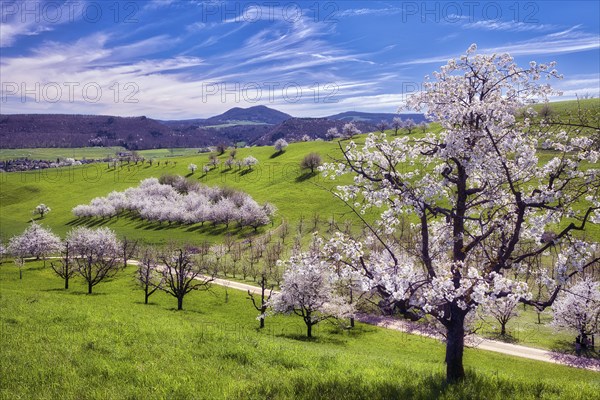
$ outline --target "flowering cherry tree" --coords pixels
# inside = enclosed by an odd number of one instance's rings
[[[42,203],[35,207],[35,208],[33,212],[34,215],[40,215],[40,218],[43,218],[45,214],[49,213],[52,210],[48,206]]]
[[[85,227],[78,227],[71,230],[67,235],[66,240],[69,246],[69,249],[77,265],[77,272],[84,279],[88,285],[88,293],[91,294],[94,286],[95,286],[104,280],[112,277],[121,270],[122,265],[119,261],[119,257],[122,247],[114,232],[108,228],[102,228],[92,229]]]
[[[411,134],[412,132],[415,128],[417,126],[413,119],[409,119],[411,118],[404,120],[402,124],[402,127],[407,130],[408,134]]]
[[[279,139],[277,139],[274,144],[274,149],[275,149],[277,153],[282,153],[288,147],[288,143],[285,139],[281,138]]]
[[[41,226],[33,221],[21,235],[14,236],[10,240],[8,246],[8,252],[17,259],[23,261],[25,257],[32,257],[45,259],[47,255],[60,250],[61,246],[61,239],[49,229]]]
[[[246,156],[242,161],[242,165],[247,167],[249,169],[247,170],[252,170],[253,166],[257,165],[258,164],[258,160],[255,157],[251,156]]]
[[[500,336],[506,336],[506,326],[510,320],[518,315],[519,298],[516,296],[507,296],[490,300],[482,309],[483,313],[487,316],[491,316],[493,318],[500,324]]]
[[[387,129],[389,125],[388,124],[385,120],[383,120],[376,124],[376,128],[382,133],[384,133],[386,129]]]
[[[399,117],[394,117],[391,124],[392,129],[394,129],[394,135],[397,135],[399,130],[403,127],[403,122],[401,118]]]
[[[336,277],[329,263],[321,259],[317,253],[301,253],[292,257],[286,262],[280,292],[273,295],[271,302],[274,313],[295,314],[302,317],[307,327],[307,337],[312,337],[312,327],[323,320],[331,318],[343,318],[350,317],[354,312],[352,305],[348,304],[341,296],[337,295],[334,289],[334,284]]]
[[[355,124],[351,122],[345,124],[342,129],[342,135],[344,138],[351,139],[356,135],[362,133],[355,125]]]
[[[188,170],[192,173],[190,174],[194,174],[197,169],[198,168],[196,164],[192,163],[191,162],[188,166]]]
[[[582,280],[569,289],[564,290],[553,305],[554,318],[551,324],[557,327],[570,329],[576,331],[584,348],[587,342],[588,337],[600,332],[600,283],[587,278]]]
[[[463,57],[451,60],[423,84],[423,91],[409,98],[407,106],[411,109],[425,112],[427,118],[442,125],[440,133],[429,133],[422,139],[405,136],[388,140],[383,134],[369,134],[362,149],[352,142],[342,149],[344,159],[321,168],[332,178],[349,173],[355,175],[353,184],[338,187],[335,193],[361,216],[369,209],[381,210],[377,223],[366,224],[370,234],[360,241],[339,233],[325,247],[331,256],[362,273],[365,290],[377,291],[395,310],[414,320],[432,315],[446,330],[447,381],[452,382],[464,378],[463,357],[466,316],[492,300],[510,296],[541,309],[550,306],[565,283],[571,278],[598,261],[595,245],[578,240],[573,234],[600,220],[598,152],[591,148],[592,142],[583,131],[564,131],[534,126],[530,104],[544,99],[553,92],[549,84],[539,82],[541,78],[560,78],[553,65],[532,62],[525,68],[518,67],[510,55],[476,55],[474,44]],[[552,249],[557,252],[554,277],[543,276],[547,297],[533,300],[523,275],[532,259],[538,258]],[[412,222],[409,242],[397,240],[397,232],[407,219]],[[538,159],[538,146],[553,150],[551,159]]]
[[[329,128],[326,133],[326,138],[330,140],[333,140],[341,137],[341,135],[336,126],[331,128]]]

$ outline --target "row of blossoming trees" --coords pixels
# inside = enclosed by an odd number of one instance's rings
[[[94,198],[88,205],[79,205],[73,208],[73,214],[80,218],[110,218],[129,212],[145,220],[151,221],[186,224],[192,224],[210,222],[216,225],[223,224],[228,227],[231,222],[236,222],[241,227],[249,226],[255,229],[270,222],[276,210],[274,206],[269,203],[260,205],[247,194],[230,189],[215,187],[211,187],[192,182],[180,176],[163,176],[160,180],[155,178],[144,179],[138,187],[129,188],[122,192],[114,191],[107,196]]]
[[[84,280],[90,294],[96,285],[114,276],[125,268],[128,262],[136,266],[135,279],[144,293],[145,304],[156,291],[164,291],[177,299],[177,308],[182,309],[185,295],[194,290],[208,289],[216,275],[250,277],[260,286],[256,292],[248,291],[249,298],[259,313],[260,328],[265,327],[265,318],[272,313],[294,314],[302,317],[307,329],[307,336],[311,337],[314,324],[330,319],[348,319],[347,327],[353,327],[355,314],[365,303],[381,298],[360,272],[345,266],[336,249],[340,234],[328,241],[315,236],[308,250],[304,251],[295,243],[290,260],[280,261],[285,255],[283,243],[285,236],[280,234],[281,241],[272,239],[271,235],[243,242],[234,242],[228,236],[223,244],[212,245],[207,244],[179,246],[171,245],[165,247],[139,246],[137,242],[125,239],[120,242],[113,231],[107,228],[92,229],[81,227],[72,229],[63,241],[48,229],[33,222],[23,233],[11,239],[8,248],[19,268],[21,277],[26,257],[45,258],[53,254],[58,256],[51,259],[50,266],[55,273],[64,280],[64,287],[68,290],[70,279],[77,275]],[[565,288],[553,306],[554,316],[552,323],[556,327],[572,329],[578,334],[579,342],[585,346],[587,339],[600,330],[600,284],[589,276]],[[515,298],[495,296],[478,308],[479,316],[490,315],[507,322],[515,313]],[[365,251],[386,258],[384,250],[371,240]],[[476,324],[474,310],[465,327],[470,328]],[[537,275],[543,270],[535,269],[532,274]],[[523,282],[538,282],[534,279]]]

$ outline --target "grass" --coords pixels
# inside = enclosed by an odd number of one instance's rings
[[[95,295],[87,295],[82,281],[74,280],[69,291],[62,290],[62,282],[37,261],[26,264],[23,280],[19,280],[17,269],[8,263],[0,267],[0,398],[7,399],[159,399],[246,399],[250,398],[341,399],[379,399],[400,398],[423,399],[504,399],[509,398],[594,399],[600,389],[600,373],[515,358],[468,348],[464,356],[469,378],[465,384],[447,386],[444,382],[444,345],[433,340],[361,324],[351,331],[343,331],[327,323],[318,325],[315,340],[304,339],[304,325],[299,318],[280,316],[268,318],[265,330],[257,330],[256,313],[242,292],[229,290],[226,301],[225,289],[216,287],[210,292],[193,292],[185,298],[183,313],[175,311],[175,299],[160,292],[151,297],[151,304],[144,306],[142,293],[135,290],[132,281],[133,269],[129,268],[111,281],[98,284]]]
[[[29,158],[29,159],[54,161],[58,158],[93,159],[103,159],[107,157],[113,158],[119,152],[127,152],[128,150],[123,147],[114,146],[116,147],[94,147],[72,148],[37,148],[15,149],[0,149],[0,160],[6,160],[20,158]],[[198,148],[168,148],[163,149],[153,149],[136,151],[137,153],[146,158],[164,158],[186,156],[192,156],[198,154]]]
[[[62,236],[79,223],[70,212],[75,205],[87,203],[96,196],[104,196],[113,190],[122,190],[138,184],[140,180],[152,176],[158,177],[165,173],[188,175],[187,164],[194,163],[200,167],[208,162],[209,154],[198,154],[196,149],[157,149],[140,151],[141,156],[157,159],[153,165],[125,166],[116,170],[103,163],[69,168],[0,174],[0,238],[4,243],[10,237],[23,231],[32,217],[31,212],[38,203],[45,203],[53,209],[41,222]],[[297,225],[301,218],[305,218],[305,225],[311,225],[310,220],[315,213],[321,217],[319,232],[326,230],[325,220],[333,216],[338,221],[353,219],[346,208],[325,189],[348,181],[349,177],[333,182],[326,180],[319,175],[309,176],[298,170],[299,161],[308,153],[317,152],[326,160],[340,155],[337,143],[327,142],[292,143],[281,155],[276,156],[273,147],[258,147],[239,149],[237,158],[253,155],[261,161],[251,172],[221,167],[206,174],[197,171],[191,178],[210,185],[227,185],[244,190],[260,202],[269,201],[278,206],[279,214],[274,226],[267,226],[259,230],[258,235],[275,228],[283,218],[290,223],[290,234],[286,241],[287,248],[293,241]],[[220,227],[210,228],[171,226],[145,222],[135,219],[121,217],[92,223],[113,228],[121,237],[138,238],[148,243],[161,244],[171,240],[184,242],[221,241],[225,231]],[[554,349],[565,349],[573,339],[571,334],[554,332],[551,328],[535,323],[535,312],[529,311],[509,323],[508,330],[515,342],[535,347]],[[0,158],[12,151],[32,153],[31,158],[82,157],[86,151],[109,151],[105,148],[83,149],[44,149],[0,150]],[[553,109],[561,113],[574,110],[575,102],[551,103]],[[588,238],[600,241],[600,227],[592,226]],[[491,323],[482,333],[495,338],[497,329]],[[239,231],[229,230],[239,238],[252,234],[250,229]],[[540,158],[545,161],[554,155],[550,152],[540,152]],[[306,229],[302,241],[303,245],[308,242],[310,229]],[[583,102],[585,106],[598,104],[598,99]],[[422,137],[421,130],[416,130],[413,137]],[[219,157],[222,162],[228,157],[227,153]],[[66,296],[70,302],[75,298]],[[356,141],[364,140],[362,135]],[[109,150],[114,154],[117,148]]]
[[[547,103],[554,114],[560,115],[564,115],[568,113],[576,113],[579,107],[583,110],[592,110],[597,116],[597,113],[600,108],[600,99],[597,98],[593,99],[581,99],[579,102],[572,100],[559,101]],[[544,107],[543,104],[533,106],[536,111],[540,111]]]
[[[177,157],[165,165],[165,159],[155,161],[153,165],[141,164],[114,168],[106,163],[99,163],[75,167],[0,174],[0,235],[4,240],[23,231],[32,217],[31,211],[41,202],[47,204],[52,210],[41,222],[62,236],[78,222],[70,212],[75,205],[88,203],[92,198],[106,195],[113,190],[122,190],[136,185],[144,178],[161,176],[166,173],[183,175],[209,185],[226,185],[246,191],[260,202],[268,201],[276,205],[282,218],[295,223],[302,217],[309,217],[318,212],[323,220],[335,215],[337,219],[348,216],[343,205],[321,186],[333,187],[334,182],[327,181],[320,175],[308,176],[298,169],[300,161],[306,154],[315,151],[325,157],[338,155],[337,144],[328,142],[308,142],[291,144],[283,154],[273,157],[275,150],[271,147],[259,147],[239,149],[237,159],[252,155],[259,159],[261,163],[250,170],[227,169],[224,165],[206,174],[200,172],[190,175],[187,167],[191,162],[201,166],[209,162],[209,154],[196,154]],[[114,218],[93,223],[113,228],[120,236],[142,239],[149,243],[163,243],[168,240],[198,242],[202,240],[220,241],[225,230],[220,227],[216,229],[148,223],[138,219]],[[232,231],[240,236],[248,234],[248,231]],[[228,157],[227,153],[219,157],[223,161]]]
[[[58,158],[71,158],[80,159],[84,158],[91,159],[95,159],[109,157],[114,157],[117,152],[124,151],[128,151],[123,147],[86,147],[84,148],[38,148],[16,149],[0,149],[0,160],[6,160],[20,158],[28,158],[32,160],[47,160],[54,161]]]
[[[538,323],[537,314],[532,307],[528,307],[523,312],[523,306],[519,306],[519,310],[520,314],[512,319],[507,323],[507,334],[504,338],[499,335],[500,329],[500,325],[497,321],[490,318],[486,319],[482,324],[478,334],[491,339],[504,341],[537,348],[565,352],[572,352],[574,349],[574,343],[576,334],[562,330],[558,331],[549,325],[552,320],[552,315],[550,310],[543,312],[540,316],[540,323]]]

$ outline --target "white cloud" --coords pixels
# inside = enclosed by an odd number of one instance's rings
[[[125,115],[146,115],[157,118],[171,119],[205,117],[220,113],[229,107],[262,104],[287,108],[323,111],[332,107],[327,96],[342,99],[370,94],[377,89],[377,83],[390,78],[369,75],[363,80],[344,77],[354,74],[357,69],[374,65],[369,54],[355,54],[331,44],[325,37],[334,29],[306,18],[292,23],[277,21],[266,24],[266,28],[251,35],[236,49],[206,53],[206,57],[190,56],[199,52],[189,50],[167,59],[151,56],[180,42],[183,38],[162,34],[123,43],[123,36],[110,32],[98,32],[70,43],[44,42],[24,56],[2,58],[3,81],[12,82],[31,90],[39,86],[37,102],[30,98],[22,104],[20,91],[3,105],[3,113],[54,112]],[[86,101],[82,92],[86,84],[100,87],[103,95],[96,103]],[[58,103],[47,101],[43,92],[56,83],[63,89],[63,95]],[[76,82],[73,102],[69,98],[67,82]],[[252,90],[257,84],[262,90],[261,96],[254,104]],[[125,103],[125,97],[133,93],[133,88],[135,103]],[[244,23],[225,33],[232,34],[244,28]],[[299,89],[302,94],[298,100],[294,100],[294,90]],[[115,101],[115,92],[118,87],[119,95]],[[216,84],[218,92],[211,94]]]
[[[495,47],[479,48],[477,52],[481,54],[504,53],[508,53],[513,56],[563,54],[578,52],[595,50],[600,48],[600,42],[597,34],[591,34],[575,30],[576,26],[567,30],[545,35],[540,37],[511,44]],[[448,60],[457,56],[456,54],[450,55],[451,54],[435,56],[415,59],[399,63],[399,65],[412,65],[438,63],[444,63]]]
[[[517,21],[508,21],[486,20],[464,23],[461,27],[468,29],[476,29],[492,31],[508,31],[515,32],[538,31],[546,31],[556,29],[556,25],[533,23],[528,23]]]
[[[403,12],[403,8],[390,7],[385,8],[371,8],[351,9],[347,9],[340,12],[336,12],[331,14],[332,18],[341,17],[352,17],[368,15],[389,15],[398,14]]]
[[[15,45],[21,36],[34,36],[54,30],[56,26],[67,23],[74,22],[82,17],[82,11],[87,5],[87,1],[82,1],[76,2],[67,2],[63,4],[56,2],[43,3],[38,1],[24,2],[12,2],[6,1],[0,2],[1,6],[0,25],[0,48],[11,47]]]

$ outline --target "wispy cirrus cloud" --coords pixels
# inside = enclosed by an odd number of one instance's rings
[[[46,32],[53,31],[57,26],[78,20],[82,17],[81,10],[87,6],[88,2],[83,0],[78,2],[55,2],[43,3],[40,1],[0,1],[0,48],[13,47],[21,36],[36,36]]]
[[[541,55],[554,55],[588,51],[600,49],[600,41],[598,35],[584,32],[576,30],[577,26],[569,29],[549,34],[536,38],[515,43],[493,47],[479,48],[478,52],[483,54],[504,53],[508,53],[514,56]],[[411,65],[441,63],[445,62],[449,59],[457,56],[455,53],[421,58],[409,60],[399,63],[399,65]]]
[[[334,28],[305,18],[291,23],[281,20],[269,22],[263,29],[253,29],[240,46],[231,49],[208,52],[202,50],[202,44],[186,48],[165,59],[155,54],[187,40],[193,42],[193,33],[183,27],[178,35],[162,34],[126,39],[112,32],[98,32],[68,43],[47,41],[30,50],[30,55],[6,58],[2,62],[2,71],[7,80],[25,85],[29,88],[54,82],[77,82],[78,90],[86,84],[98,85],[105,95],[95,104],[83,101],[53,103],[51,107],[57,111],[64,110],[122,115],[148,114],[162,118],[188,118],[216,114],[231,106],[228,102],[244,101],[244,87],[257,87],[263,91],[261,101],[287,109],[310,111],[333,104],[338,100],[370,93],[377,89],[378,81],[373,75],[352,77],[362,68],[369,68],[376,64],[370,58],[371,53],[356,53],[325,40]],[[139,91],[136,96],[139,102],[130,104],[116,103],[111,95],[116,82],[122,86],[132,82]],[[227,24],[201,26],[201,37],[208,41]],[[50,105],[42,101],[27,105],[28,109],[44,112]],[[17,99],[4,105],[6,113],[22,107]],[[241,23],[227,32],[231,36],[249,25]],[[219,92],[206,95],[218,87]],[[233,90],[238,93],[222,93]]]
[[[481,21],[467,22],[461,25],[462,28],[469,29],[493,31],[527,32],[533,31],[534,32],[540,32],[553,30],[559,27],[555,25],[535,23],[529,23],[518,21],[509,21],[487,20],[479,20]]]
[[[96,24],[86,21],[67,21],[52,25],[32,25],[9,18],[0,27],[5,46],[0,63],[2,82],[16,82],[29,88],[54,82],[79,82],[78,90],[87,83],[98,84],[105,95],[97,102],[22,102],[19,94],[2,104],[2,112],[72,112],[126,115],[145,115],[169,119],[211,116],[234,106],[269,105],[298,116],[321,116],[351,109],[393,112],[402,102],[403,82],[413,84],[449,59],[457,57],[475,40],[480,46],[478,53],[501,53],[547,59],[549,55],[561,64],[566,59],[572,71],[559,70],[572,78],[556,84],[567,94],[593,92],[598,85],[597,74],[583,74],[598,69],[598,23],[586,16],[594,13],[577,9],[581,4],[558,11],[548,8],[537,16],[542,23],[534,24],[512,21],[475,21],[477,15],[446,16],[442,5],[435,9],[417,1],[404,15],[402,8],[394,2],[300,3],[255,2],[150,0],[119,3],[119,18],[115,20],[113,2],[90,2],[102,5],[104,18]],[[137,103],[113,102],[111,88],[133,82],[139,90],[136,94]],[[244,88],[257,88],[263,94],[258,100],[245,97]],[[285,88],[302,93],[298,98],[286,96]],[[123,23],[133,9],[136,24]],[[422,18],[433,12],[436,18]],[[219,89],[207,97],[207,90]]]
[[[337,11],[331,14],[333,18],[338,17],[344,18],[345,17],[375,16],[400,14],[403,13],[403,9],[396,7],[388,7],[384,8],[368,8],[352,9],[348,9],[341,11]]]

